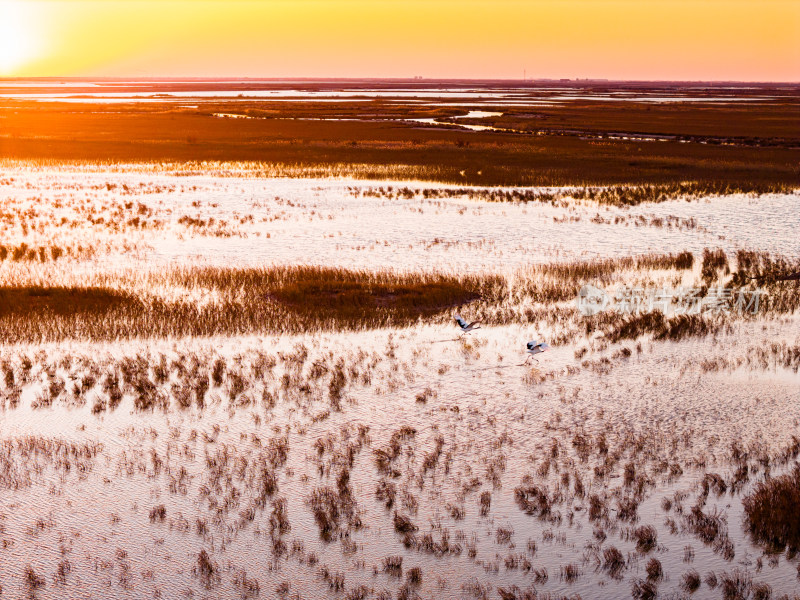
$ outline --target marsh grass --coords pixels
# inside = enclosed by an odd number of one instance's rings
[[[549,494],[548,490],[527,481],[522,485],[515,488],[514,494],[515,500],[520,509],[527,514],[532,516],[536,516],[541,519],[546,519],[550,516],[553,504],[558,500]]]
[[[393,332],[384,348],[338,353],[339,336],[313,335],[272,355],[260,350],[247,355],[176,350],[183,341],[168,340],[171,350],[151,354],[116,344],[110,357],[74,356],[67,351],[8,346],[0,359],[2,407],[15,408],[22,397],[43,416],[61,407],[86,408],[90,422],[131,418],[136,424],[163,418],[201,428],[165,452],[147,451],[119,464],[122,472],[162,482],[169,493],[151,495],[140,518],[158,532],[182,528],[197,535],[208,549],[188,554],[190,569],[207,589],[230,579],[241,597],[258,596],[261,584],[234,566],[234,539],[246,527],[252,527],[271,563],[265,581],[291,559],[313,569],[325,586],[347,598],[364,598],[371,592],[357,581],[367,564],[357,554],[346,578],[303,551],[302,539],[285,539],[289,531],[303,537],[311,519],[315,548],[318,529],[326,555],[340,550],[348,562],[377,532],[424,563],[425,594],[434,586],[432,573],[462,553],[491,575],[513,570],[544,587],[548,570],[514,549],[514,529],[498,522],[510,500],[534,519],[517,531],[522,539],[545,526],[540,560],[550,560],[549,544],[567,544],[567,536],[588,522],[595,528],[597,566],[615,579],[656,547],[659,539],[651,525],[636,526],[639,507],[656,485],[703,468],[708,457],[692,453],[699,431],[678,432],[613,417],[586,417],[584,397],[568,396],[558,381],[551,389],[559,418],[548,420],[541,447],[507,434],[492,439],[496,417],[465,401],[447,408],[454,391],[414,378],[420,373],[463,376],[457,365],[435,365],[419,343],[410,362],[400,358],[418,331]],[[3,341],[80,340],[338,331],[431,324],[452,327],[452,312],[461,308],[490,325],[545,323],[567,341],[601,331],[607,337],[582,343],[608,355],[584,364],[584,368],[605,376],[619,363],[638,361],[630,348],[612,348],[608,344],[649,334],[659,341],[715,334],[728,324],[723,319],[612,315],[583,320],[570,305],[582,283],[649,282],[693,277],[695,255],[685,252],[534,265],[511,275],[456,275],[298,267],[253,269],[183,268],[137,274],[92,272],[85,287],[27,285],[7,280],[0,312]],[[699,478],[701,503],[684,508],[675,494],[672,535],[691,533],[724,555],[729,549],[722,514],[702,509],[709,495],[737,494],[770,456],[744,443],[711,461],[727,478],[727,460],[736,469],[729,482],[713,472]],[[0,488],[17,491],[33,484],[32,473],[63,481],[89,473],[101,448],[41,438],[6,440],[0,447]],[[408,401],[399,423],[375,434],[383,441],[367,457],[357,455],[370,442],[351,407],[364,399],[360,385],[374,398],[395,394]],[[392,554],[374,568],[399,589],[398,597],[414,598],[424,573]],[[711,249],[701,257],[700,276],[716,282],[737,273],[730,258]],[[665,577],[659,561],[647,562],[647,579],[633,582],[633,597],[655,597],[661,580],[677,585],[677,572]],[[492,336],[451,344],[458,361],[491,358]],[[799,364],[797,346],[782,344],[752,354],[757,364]],[[784,266],[776,257],[747,256],[740,261],[742,271],[764,275]],[[251,421],[235,442],[216,411],[239,412]],[[197,489],[198,518],[184,519],[171,497]],[[580,575],[579,565],[549,566],[555,578],[568,585]],[[518,459],[531,452],[531,475],[510,484],[505,469],[519,478]],[[501,597],[542,598],[547,592],[499,587]],[[554,372],[518,375],[533,386],[556,378]],[[604,541],[617,536],[637,547],[627,555]],[[452,529],[468,526],[476,512],[487,536]],[[492,588],[477,581],[463,591],[487,598]],[[299,502],[291,477],[299,470],[306,503]],[[290,524],[288,516],[306,511],[309,520]],[[182,462],[199,447],[197,466]],[[10,266],[21,269],[47,267],[33,262]],[[665,548],[677,542],[659,529]],[[440,430],[437,413],[446,411],[447,425]],[[527,540],[527,555],[536,554],[536,541]],[[365,525],[371,536],[352,535]],[[290,438],[295,460],[287,465]],[[774,286],[795,289],[775,278]],[[482,435],[470,442],[474,426]],[[111,465],[113,450],[102,456]],[[758,583],[746,588],[754,597]]]
[[[655,548],[657,544],[657,530],[651,525],[645,525],[635,528],[633,535],[636,542],[637,551],[644,553],[649,552]]]
[[[338,321],[353,322],[380,319],[385,315],[402,323],[412,322],[418,318],[470,303],[481,298],[480,290],[491,282],[481,281],[477,278],[433,277],[406,275],[391,277],[384,274],[373,275],[365,272],[350,272],[339,269],[320,269],[305,267],[283,274],[283,282],[272,291],[272,296],[295,312],[307,318],[334,318]]]
[[[602,568],[613,578],[620,578],[625,565],[625,557],[616,547],[610,546],[603,550],[603,555]]]
[[[195,109],[178,109],[171,103],[116,105],[113,116],[96,104],[7,101],[2,156],[39,161],[71,161],[134,162],[161,167],[164,162],[196,163],[208,170],[200,161],[237,161],[261,164],[260,170],[308,177],[320,174],[385,179],[410,179],[483,185],[532,185],[609,184],[684,185],[687,180],[720,188],[798,183],[795,104],[785,101],[760,104],[754,121],[755,102],[744,115],[735,103],[684,103],[676,113],[674,103],[641,105],[626,102],[623,109],[610,109],[605,102],[569,102],[535,110],[538,118],[546,110],[546,124],[505,106],[506,116],[478,123],[496,123],[510,132],[458,130],[454,124],[431,126],[399,121],[387,126],[386,119],[406,119],[426,115],[440,120],[463,112],[443,100],[431,108],[403,98],[359,104],[322,102],[269,102],[269,109],[256,102],[215,100]],[[668,133],[667,140],[645,144],[639,139],[617,139],[623,133]],[[256,118],[220,119],[214,114],[233,113]],[[355,106],[369,106],[369,112],[353,110]]]
[[[650,558],[646,565],[647,580],[653,582],[657,582],[663,579],[663,570],[661,562],[655,558]]]
[[[643,335],[651,333],[656,340],[678,341],[690,337],[698,337],[716,333],[722,330],[725,325],[724,318],[717,316],[696,314],[667,317],[662,312],[650,312],[639,315],[620,316],[611,320],[609,324],[602,328],[605,338],[610,342],[617,342],[628,339],[634,340]],[[596,326],[595,321],[587,323],[587,328],[593,331]]]
[[[219,566],[211,557],[204,548],[197,555],[196,564],[193,569],[193,574],[200,579],[206,589],[211,589],[218,585],[221,579]]]
[[[453,313],[469,310],[470,317],[491,326],[518,323],[548,324],[560,332],[550,339],[555,343],[565,343],[600,330],[611,344],[649,334],[658,340],[675,340],[718,333],[726,326],[726,315],[707,313],[665,317],[659,311],[628,316],[610,311],[581,319],[571,304],[584,284],[609,286],[635,277],[641,284],[651,281],[650,286],[690,271],[695,261],[691,252],[605,259],[579,260],[533,265],[507,275],[400,272],[388,269],[371,271],[309,266],[256,268],[178,267],[151,273],[99,272],[90,275],[85,286],[75,285],[66,273],[63,278],[71,284],[44,286],[38,274],[15,273],[0,290],[0,323],[6,343],[57,341],[66,339],[105,340],[144,338],[366,330],[375,328],[412,326],[420,322],[447,323]],[[797,281],[776,281],[772,283],[762,309],[784,315],[800,306]],[[704,270],[718,278],[721,263],[704,256]],[[757,261],[781,264],[777,258],[743,258],[744,269],[759,269],[751,265]]]
[[[773,551],[782,551],[787,548],[791,552],[800,551],[800,514],[797,509],[800,504],[800,466],[796,466],[790,473],[768,479],[757,484],[753,492],[743,499],[747,529],[755,541]]]
[[[151,496],[138,518],[160,536],[180,527],[179,506],[171,496],[188,493],[200,508],[196,525],[185,525],[203,541],[207,554],[205,561],[195,560],[199,547],[188,555],[187,576],[194,568],[196,588],[221,586],[227,594],[232,580],[235,595],[258,589],[236,564],[241,559],[233,555],[233,540],[247,527],[259,532],[261,547],[272,563],[286,569],[290,561],[301,562],[305,571],[293,562],[302,577],[314,577],[316,563],[293,541],[280,539],[291,529],[287,517],[305,513],[309,518],[294,522],[292,530],[317,547],[317,526],[305,527],[316,516],[312,504],[292,503],[297,499],[287,466],[291,465],[302,474],[304,463],[311,463],[307,470],[308,492],[325,488],[331,501],[323,506],[327,521],[332,523],[325,553],[351,552],[353,540],[360,545],[365,537],[353,534],[348,512],[355,502],[354,515],[360,516],[359,504],[365,507],[365,523],[374,533],[379,527],[390,542],[408,546],[407,567],[397,578],[387,572],[379,576],[395,591],[415,598],[409,570],[418,561],[422,565],[423,585],[419,591],[421,597],[436,585],[436,573],[476,547],[464,579],[478,571],[483,591],[502,584],[506,592],[528,598],[548,597],[545,563],[551,568],[551,593],[560,595],[578,573],[580,563],[560,567],[548,562],[553,544],[565,544],[572,526],[561,527],[561,518],[571,524],[568,514],[575,500],[570,491],[576,473],[581,473],[590,495],[596,495],[597,512],[610,537],[626,533],[627,525],[615,522],[614,510],[606,507],[622,494],[636,494],[640,475],[667,478],[670,466],[658,467],[660,461],[680,462],[686,469],[691,457],[671,456],[677,443],[697,443],[678,432],[663,431],[659,423],[650,428],[608,417],[607,423],[572,411],[565,420],[550,418],[541,449],[530,448],[540,464],[548,464],[547,480],[522,480],[526,504],[536,505],[536,496],[546,494],[550,508],[547,519],[531,518],[529,526],[515,524],[518,539],[547,526],[536,562],[505,549],[515,534],[500,518],[500,510],[515,497],[513,478],[518,477],[515,469],[492,491],[497,520],[479,520],[479,531],[491,527],[488,535],[475,536],[470,544],[468,535],[450,534],[447,527],[432,523],[428,529],[430,510],[439,511],[446,521],[446,504],[463,502],[467,509],[466,524],[474,514],[482,486],[491,480],[487,450],[512,447],[502,427],[481,429],[480,460],[470,453],[458,458],[469,438],[455,445],[448,431],[434,433],[410,419],[415,426],[395,424],[384,432],[375,427],[380,440],[371,456],[358,456],[359,445],[366,445],[367,435],[352,411],[315,424],[311,437],[278,428],[277,438],[267,439],[264,434],[280,423],[274,416],[287,409],[306,422],[319,413],[308,405],[328,406],[329,385],[339,364],[347,380],[335,385],[345,399],[350,385],[361,378],[358,369],[374,369],[370,356],[359,360],[360,351],[334,350],[308,343],[285,347],[272,355],[260,345],[246,356],[238,352],[232,356],[215,350],[196,353],[195,341],[188,341],[182,354],[169,343],[169,355],[135,346],[105,357],[75,355],[67,344],[47,355],[26,349],[22,355],[15,349],[6,349],[0,361],[13,387],[25,381],[49,394],[52,380],[82,381],[93,373],[103,373],[89,389],[100,395],[104,374],[114,371],[119,389],[124,390],[123,411],[132,410],[132,422],[148,424],[163,417],[171,422],[191,416],[189,427],[206,427],[192,438],[185,431],[160,452],[136,451],[130,459],[130,477],[146,478],[148,490],[163,485],[159,499]],[[93,466],[89,458],[72,459],[98,449],[80,444],[54,444],[39,437],[11,446],[10,485],[20,486],[27,470],[34,478],[43,473],[50,480],[86,473]],[[207,417],[222,414],[214,410],[241,406],[241,396],[251,396],[265,429],[247,422],[241,440],[236,431],[226,435],[225,424]],[[350,570],[338,565],[318,570],[325,588],[341,591],[341,597],[362,597],[363,568]],[[764,458],[761,449],[743,442],[719,453],[719,461],[732,460],[749,470]],[[371,507],[373,487],[366,483],[374,475],[395,486],[396,520],[394,511]],[[206,403],[184,406],[169,391],[174,383],[180,386],[198,380],[207,380]],[[444,497],[418,493],[419,510],[409,508],[407,495],[424,474],[428,489],[444,489]],[[486,465],[486,471],[475,471],[477,481],[455,482],[446,476],[450,465],[455,473],[468,463]],[[706,480],[710,496],[722,488],[712,472],[708,477],[692,478],[692,484],[701,491]],[[536,585],[536,594],[509,588],[508,579],[522,577]],[[666,595],[678,585],[683,567],[658,584]],[[56,386],[52,407],[39,409],[49,413],[60,403],[69,406],[68,392]],[[148,523],[148,509],[164,501],[165,519]],[[258,571],[264,593],[272,593],[275,578],[268,572]],[[418,407],[408,391],[401,394],[406,409],[427,410],[437,402]],[[97,462],[119,464],[113,460],[116,444],[109,443]],[[673,553],[685,539],[662,534],[665,545]],[[396,371],[400,361],[381,353],[383,369]],[[641,557],[629,552],[630,568],[621,572],[633,577]],[[655,580],[632,582],[642,591],[657,589]],[[183,452],[184,442],[197,453],[196,465]],[[776,455],[790,460],[797,447],[796,443]],[[592,478],[592,467],[601,461],[604,477]],[[632,584],[615,580],[605,584],[621,589]],[[158,404],[159,393],[164,393],[170,402],[169,407]],[[273,400],[266,399],[261,387],[269,385]],[[536,544],[527,542],[528,555],[536,553]],[[515,435],[513,454],[524,441]],[[41,574],[50,581],[54,566]],[[71,460],[69,469],[61,466],[66,455]],[[291,436],[293,460],[287,460]],[[185,461],[191,475],[180,473]],[[348,562],[368,555],[345,556]],[[165,410],[164,414],[142,414],[152,410]],[[536,486],[541,493],[528,492],[528,486]],[[620,560],[620,556],[610,556],[609,565]],[[87,416],[89,423],[106,417]],[[279,486],[289,499],[278,497]],[[496,570],[484,574],[483,565]],[[343,412],[349,410],[346,400],[342,401]],[[726,466],[714,466],[727,475]],[[154,395],[146,379],[157,388]],[[454,464],[448,454],[457,452]],[[222,552],[217,544],[230,547]],[[291,375],[284,383],[283,372]],[[693,455],[694,446],[685,446]],[[497,542],[504,545],[498,554]],[[563,402],[553,410],[563,410]],[[248,572],[256,574],[248,562]],[[125,472],[124,460],[118,466]],[[577,559],[565,558],[561,564]],[[751,592],[760,584],[752,583]],[[149,440],[150,432],[141,432]],[[148,407],[148,397],[155,403]],[[577,437],[575,427],[582,427]],[[194,515],[186,513],[192,523]]]
[[[800,260],[759,251],[738,250],[735,257],[736,269],[727,283],[728,287],[739,287],[745,289],[761,289],[765,294],[761,300],[759,310],[774,313],[791,313],[800,309],[800,280],[793,277],[800,272]]]
[[[80,288],[30,286],[32,287],[0,287],[0,319],[10,316],[15,317],[34,317],[38,315],[66,316],[93,315],[100,318],[108,317],[112,312],[124,312],[141,310],[145,308],[141,300],[129,294],[111,289],[94,287]]]
[[[683,575],[681,581],[681,586],[683,590],[691,594],[695,592],[699,588],[701,584],[701,578],[699,573],[695,570],[690,570]]]
[[[36,590],[45,586],[46,584],[46,580],[35,572],[34,568],[30,564],[25,567],[23,578],[28,591],[30,597],[35,597]]]
[[[586,201],[609,206],[629,207],[645,203],[660,203],[678,199],[690,201],[713,196],[724,196],[737,194],[758,195],[774,193],[793,193],[795,186],[780,183],[705,181],[690,181],[656,184],[636,184],[601,186],[574,186],[562,190],[475,188],[430,188],[416,189],[390,186],[364,189],[353,188],[352,193],[369,197],[396,199],[423,198],[427,200],[459,198],[488,202],[515,202],[519,203],[538,202],[553,204],[562,204],[568,200]]]
[[[654,582],[639,579],[634,581],[631,588],[631,597],[637,600],[652,600],[657,597],[658,589]]]
[[[68,247],[66,248],[58,246],[31,246],[23,242],[16,246],[7,246],[0,244],[0,261],[7,260],[17,262],[23,261],[30,262],[39,262],[44,263],[50,261],[56,261],[65,256],[71,256],[83,258],[89,258],[93,253],[92,249],[80,247],[75,249]]]
[[[92,340],[109,340],[129,338],[234,335],[249,333],[297,333],[316,330],[353,330],[412,325],[420,319],[448,312],[484,297],[496,297],[503,284],[501,278],[494,276],[455,276],[432,274],[398,274],[388,271],[374,273],[322,267],[288,267],[267,269],[235,269],[215,268],[183,269],[150,276],[153,284],[169,284],[217,296],[218,302],[196,303],[180,298],[166,299],[124,291],[129,283],[117,281],[117,287],[0,287],[0,316],[5,342],[54,341],[69,338]]]
[[[541,303],[551,303],[575,301],[580,289],[584,284],[607,285],[629,272],[647,272],[652,270],[681,271],[691,269],[695,258],[690,251],[670,254],[660,254],[654,253],[637,256],[602,259],[576,260],[532,265],[522,269],[516,274],[512,291],[513,298],[526,299]]]

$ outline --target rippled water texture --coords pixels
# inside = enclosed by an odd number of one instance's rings
[[[604,345],[590,334],[523,364],[528,339],[552,340],[556,330],[525,325],[486,326],[462,338],[455,326],[423,322],[407,328],[284,336],[133,340],[105,344],[78,340],[54,344],[0,345],[0,542],[0,584],[6,597],[69,598],[287,597],[318,598],[496,598],[522,590],[594,599],[625,598],[647,578],[647,561],[658,559],[665,575],[653,581],[661,597],[682,597],[684,574],[696,569],[701,579],[697,598],[722,598],[721,582],[738,572],[770,586],[775,597],[798,592],[798,559],[785,553],[768,554],[744,533],[742,500],[767,473],[780,474],[797,462],[787,449],[800,434],[800,378],[785,349],[800,345],[797,314],[739,319],[716,334],[671,343],[647,338]],[[528,264],[591,257],[619,257],[649,252],[755,249],[799,257],[797,195],[735,196],[614,208],[562,199],[553,204],[488,202],[464,195],[428,200],[420,190],[444,186],[416,183],[158,175],[127,171],[40,169],[18,165],[0,172],[3,244],[81,248],[55,262],[73,274],[203,263],[223,266],[306,264],[510,274]],[[54,267],[0,260],[0,276],[52,275]],[[719,527],[713,542],[700,537],[692,517],[695,506]],[[651,525],[654,543],[637,542],[637,528]],[[402,199],[378,192],[391,186],[410,189]],[[720,477],[703,499],[701,483],[711,473]],[[613,568],[606,552],[618,548],[622,562]]]

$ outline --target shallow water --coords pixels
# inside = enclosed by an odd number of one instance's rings
[[[765,314],[738,320],[717,334],[671,343],[643,339],[608,345],[583,333],[523,366],[528,339],[553,340],[582,322],[484,327],[460,339],[454,325],[426,322],[404,329],[280,336],[0,345],[0,493],[0,582],[9,597],[187,597],[255,597],[256,580],[260,597],[353,598],[400,592],[412,567],[421,568],[420,598],[495,598],[510,587],[607,600],[628,597],[653,556],[664,566],[661,597],[682,597],[681,577],[691,569],[720,577],[741,568],[776,594],[797,592],[797,557],[767,554],[744,533],[742,500],[767,473],[780,474],[798,462],[796,456],[783,463],[780,454],[800,432],[800,374],[769,351],[774,342],[800,347],[799,316]],[[6,216],[0,227],[5,244],[95,245],[95,255],[54,263],[78,281],[80,274],[196,263],[221,265],[316,264],[373,269],[386,268],[509,273],[530,263],[655,252],[758,249],[798,258],[796,195],[737,196],[614,208],[587,203],[491,203],[463,196],[443,200],[385,197],[376,188],[439,189],[442,185],[341,180],[264,179],[16,167],[0,174]],[[730,544],[724,551],[700,540],[687,521],[706,473],[719,474],[730,489],[708,497],[703,512],[720,515]],[[345,517],[329,542],[323,539],[309,500],[319,487],[335,491],[343,514],[351,497],[360,526]],[[136,408],[137,386],[126,384],[120,406],[110,409],[107,376],[137,369],[144,364],[156,408]],[[518,503],[516,489],[533,484],[554,499],[547,515],[527,515]],[[200,406],[179,407],[184,383],[196,375],[212,382]],[[51,264],[0,262],[0,276],[52,276]],[[403,427],[411,428],[387,472],[376,461]],[[637,548],[632,530],[651,524],[658,534],[655,548]],[[623,552],[624,564],[616,576],[603,567],[602,552],[612,546]],[[740,463],[732,458],[733,445],[747,452],[747,481],[732,493]],[[641,484],[641,501],[632,518],[622,517],[622,503]],[[197,570],[201,550],[216,564],[216,577],[205,581]],[[395,530],[395,510],[419,528],[409,540]],[[262,468],[273,471],[276,488],[259,504]],[[387,483],[395,486],[395,503],[388,509],[376,490]],[[402,578],[383,570],[383,561],[402,556]],[[32,590],[22,571],[27,564],[45,584]],[[592,495],[603,499],[603,517],[589,518]],[[331,386],[337,363],[345,375],[339,398]],[[693,597],[723,597],[704,582]],[[290,531],[276,528],[281,497]],[[217,384],[212,371],[220,358],[226,366]],[[487,514],[479,512],[482,493],[492,498]],[[573,581],[561,571],[570,564],[580,573]]]
[[[178,261],[247,265],[278,264],[325,264],[350,267],[509,272],[530,263],[586,257],[610,257],[651,252],[701,251],[706,247],[720,247],[731,253],[743,248],[800,257],[800,246],[793,234],[800,226],[797,194],[771,194],[753,198],[741,195],[687,202],[679,200],[620,209],[588,203],[498,203],[471,199],[466,196],[443,199],[373,197],[367,193],[381,188],[435,189],[452,187],[440,184],[318,179],[261,179],[203,176],[176,177],[137,173],[84,173],[43,170],[29,171],[5,170],[0,188],[6,199],[6,209],[21,212],[25,218],[2,225],[6,244],[56,237],[63,243],[119,246],[123,241],[140,249],[138,256],[150,266]],[[123,223],[137,217],[160,224],[156,229],[130,227],[120,233],[108,227],[123,216]],[[125,266],[136,255],[116,250],[97,259]],[[201,229],[179,222],[186,217],[205,220],[215,218],[215,224]],[[43,233],[23,236],[22,222],[44,224]],[[58,229],[61,219],[68,219],[71,227]],[[104,219],[106,224],[92,224],[87,218]],[[139,204],[151,212],[140,216]]]
[[[283,580],[304,597],[326,596],[331,590],[319,574],[322,565],[345,574],[346,588],[397,589],[401,580],[379,572],[385,556],[402,555],[404,569],[422,568],[421,597],[464,598],[463,584],[475,580],[488,590],[517,585],[524,589],[533,584],[533,572],[505,566],[508,556],[526,556],[534,569],[546,568],[550,578],[535,589],[607,599],[627,596],[633,578],[644,577],[645,560],[657,556],[667,575],[659,593],[679,592],[680,575],[691,568],[719,574],[753,564],[763,553],[740,534],[741,496],[710,497],[706,510],[718,507],[726,516],[736,556],[727,561],[688,532],[670,533],[663,520],[681,517],[660,507],[661,499],[685,489],[690,495],[683,505],[691,507],[700,473],[708,469],[730,478],[732,471],[723,457],[727,440],[737,439],[745,446],[764,438],[776,448],[786,443],[800,420],[797,398],[800,380],[795,372],[780,380],[767,373],[702,376],[692,368],[692,356],[727,349],[743,332],[714,342],[694,341],[691,352],[676,356],[670,344],[654,344],[602,376],[588,369],[569,375],[562,369],[575,362],[567,348],[552,351],[536,368],[556,376],[534,385],[526,379],[532,368],[518,366],[525,336],[515,328],[494,328],[474,333],[466,345],[454,339],[450,328],[424,326],[406,330],[290,337],[153,342],[118,345],[73,343],[42,348],[54,365],[65,355],[73,357],[72,376],[82,376],[76,358],[101,364],[134,355],[198,354],[203,365],[222,355],[232,369],[245,368],[258,353],[290,353],[298,342],[312,349],[306,364],[329,355],[353,361],[359,351],[378,358],[369,384],[349,383],[341,410],[331,410],[324,390],[313,382],[310,397],[292,391],[269,410],[259,403],[231,408],[224,387],[211,389],[205,409],[136,412],[127,397],[115,412],[89,413],[96,392],[90,392],[82,406],[66,396],[49,408],[30,409],[41,383],[31,382],[17,409],[5,409],[0,430],[5,441],[28,435],[82,442],[100,440],[104,448],[86,471],[59,472],[46,462],[30,484],[13,490],[4,485],[3,537],[10,546],[0,567],[7,590],[21,590],[17,565],[31,563],[37,573],[52,573],[65,556],[74,570],[63,584],[48,584],[37,596],[119,594],[144,598],[158,590],[168,597],[203,588],[190,571],[200,550],[206,548],[223,571],[213,594],[233,595],[233,576],[243,568],[268,598]],[[641,468],[652,469],[662,459],[683,465],[684,474],[667,483],[653,473],[657,483],[639,507],[637,522],[590,523],[586,498],[574,497],[556,506],[551,521],[525,515],[514,501],[514,491],[526,474],[534,474],[555,439],[570,457],[557,460],[561,467],[538,481],[556,490],[561,471],[582,476],[588,494],[623,486],[618,470],[605,484],[591,478],[592,459],[584,464],[570,453],[572,436],[578,431],[594,433],[606,429],[615,448],[614,435],[631,431],[650,438]],[[345,429],[353,441],[358,424],[369,426],[369,444],[358,452],[350,472],[350,485],[365,526],[332,543],[322,541],[306,501],[316,485],[333,485],[336,471],[321,476],[317,456],[314,441],[330,437],[339,449]],[[288,547],[300,542],[304,551],[275,556],[269,536],[269,506],[251,522],[240,517],[253,491],[237,478],[236,461],[257,457],[269,438],[288,436],[289,459],[279,473],[277,496],[285,497],[291,530],[283,537]],[[390,512],[374,497],[379,476],[372,456],[401,425],[416,428],[416,437],[400,459],[397,486],[411,494],[416,509],[397,507],[438,543],[446,530],[453,550],[437,556],[405,548],[393,528]],[[796,590],[796,560],[767,563],[753,579],[770,583],[776,593]],[[617,580],[596,565],[591,544],[620,549],[629,560]],[[209,467],[206,459],[224,450],[233,460],[221,489],[208,495]],[[626,532],[642,523],[656,526],[659,545],[652,551],[638,552]],[[441,434],[446,455],[430,473],[420,476],[420,462]],[[581,574],[572,584],[561,579],[558,571],[567,564],[577,565]],[[477,499],[483,490],[493,495],[489,516],[480,516]],[[276,388],[286,364],[281,359],[264,385]],[[150,522],[149,511],[164,503],[166,520]],[[188,470],[185,483],[169,489],[181,466]],[[427,386],[434,392],[423,405],[414,398]],[[208,532],[198,536],[194,522],[205,519]],[[465,516],[452,518],[449,506],[461,506]],[[608,537],[600,545],[595,534],[599,525]],[[703,471],[688,466],[701,458],[707,463]],[[694,549],[691,563],[684,562],[686,545]],[[498,529],[512,531],[507,541],[498,539]],[[234,504],[220,504],[235,487]],[[750,341],[759,344],[758,331],[747,331]],[[258,397],[259,382],[244,393]],[[320,563],[307,564],[312,551]],[[29,471],[20,463],[17,474]]]
[[[0,90],[16,88],[21,91],[0,91],[0,98],[12,100],[100,103],[159,101],[164,102],[183,101],[188,98],[214,100],[256,99],[260,101],[279,100],[319,100],[332,99],[339,101],[358,99],[370,100],[377,98],[469,100],[477,102],[515,101],[521,106],[578,101],[674,103],[693,102],[723,103],[736,102],[763,102],[781,98],[770,94],[740,96],[728,95],[706,96],[687,89],[680,89],[670,93],[662,90],[649,90],[598,92],[592,89],[571,89],[540,87],[516,87],[512,86],[477,88],[455,86],[448,88],[421,85],[410,88],[372,89],[365,87],[343,85],[337,82],[310,82],[309,85],[321,85],[321,89],[298,88],[294,89],[283,88],[286,82],[260,81],[232,82],[228,81],[156,82],[63,82],[53,81],[41,82],[9,81],[0,83]],[[188,85],[194,89],[176,91],[161,87],[176,84]],[[281,86],[281,89],[252,89],[271,84]],[[142,91],[116,91],[121,87],[141,88]],[[51,90],[60,88],[71,88],[64,92]]]

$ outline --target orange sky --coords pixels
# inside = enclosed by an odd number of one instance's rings
[[[574,78],[800,81],[800,0],[330,0],[0,0],[0,76],[240,76],[263,77],[366,77],[521,78],[525,69],[529,77]]]

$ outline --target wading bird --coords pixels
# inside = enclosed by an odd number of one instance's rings
[[[459,315],[455,315],[455,320],[458,325],[462,331],[462,335],[470,332],[476,329],[480,328],[479,321],[475,321],[468,323]]]
[[[527,349],[526,353],[529,355],[526,359],[526,361],[532,357],[540,353],[545,352],[551,350],[548,344],[543,342],[538,344],[536,340],[532,340],[527,343]]]

